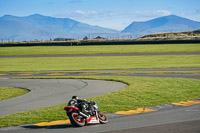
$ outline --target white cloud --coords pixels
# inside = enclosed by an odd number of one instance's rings
[[[170,11],[166,10],[158,10],[154,12],[155,15],[159,15],[164,16],[171,15],[172,13]]]
[[[88,11],[81,10],[77,10],[75,11],[71,12],[73,11],[67,11],[60,13],[55,14],[52,16],[63,18],[70,18],[78,20],[83,19],[93,18],[98,16],[98,13],[94,10],[86,10]]]
[[[154,17],[165,16],[173,14],[169,11],[167,10],[156,10],[154,11],[137,11],[133,12],[133,15],[142,16],[150,17]]]
[[[87,13],[85,11],[77,10],[76,9],[75,13],[85,15]]]
[[[97,14],[97,12],[93,10],[94,11],[88,11],[89,14]]]
[[[81,10],[75,10],[77,11],[73,12],[70,14],[71,18],[80,19],[92,19],[98,16],[98,13],[96,11],[92,10],[85,11]]]

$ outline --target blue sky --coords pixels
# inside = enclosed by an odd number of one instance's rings
[[[36,13],[44,15],[49,16],[60,18],[69,18],[92,25],[96,25],[109,28],[120,30],[124,29],[127,26],[134,21],[144,21],[149,20],[154,18],[168,15],[173,14],[191,19],[196,21],[200,21],[200,0],[0,0],[0,16],[8,14],[16,16],[28,16]]]

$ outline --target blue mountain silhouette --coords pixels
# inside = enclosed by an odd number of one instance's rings
[[[20,17],[9,15],[5,15],[1,17],[0,18],[0,39],[15,39],[20,40],[47,39],[60,37],[69,38],[76,36],[100,33],[115,33],[119,32],[119,31],[101,27],[97,26],[93,26],[83,23],[67,18],[57,18],[45,16],[38,14],[28,16],[24,17]]]
[[[193,21],[186,18],[184,18],[174,15],[170,15],[168,16],[160,17],[158,18],[143,22],[134,22],[132,23],[123,30],[122,33],[129,33],[145,35],[154,33],[167,32],[178,32],[187,31],[191,31],[195,30],[200,29],[200,22]]]

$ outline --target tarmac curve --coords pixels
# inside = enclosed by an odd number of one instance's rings
[[[24,95],[6,100],[0,101],[0,116],[2,116],[17,113],[36,109],[56,105],[63,104],[70,100],[73,95],[77,95],[81,98],[87,98],[97,96],[121,89],[127,86],[126,84],[119,82],[110,81],[98,80],[74,79],[0,79],[0,86],[9,87],[24,88],[29,90],[30,92]]]

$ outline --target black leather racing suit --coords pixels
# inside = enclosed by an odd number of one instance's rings
[[[90,115],[88,114],[92,115],[93,109],[91,105],[91,104],[95,104],[95,102],[91,101],[84,100],[78,99],[73,99],[68,102],[68,106],[74,106],[79,108],[79,110],[87,115]]]

